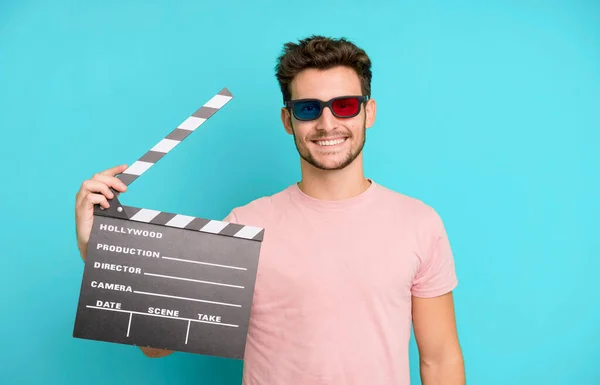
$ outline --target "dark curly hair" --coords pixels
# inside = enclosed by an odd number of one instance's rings
[[[284,44],[284,50],[278,58],[276,68],[276,77],[280,86],[284,103],[291,99],[290,83],[299,72],[308,68],[327,69],[337,66],[345,66],[353,69],[360,79],[363,95],[371,97],[371,83],[372,75],[370,59],[364,50],[345,38],[330,38],[318,35],[313,35],[296,43],[290,42]]]

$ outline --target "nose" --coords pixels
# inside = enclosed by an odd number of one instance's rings
[[[336,117],[332,113],[330,109],[326,107],[319,118],[317,126],[317,129],[326,131],[330,131],[335,129],[338,125],[338,121]]]

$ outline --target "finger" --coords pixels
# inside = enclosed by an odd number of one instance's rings
[[[93,205],[98,204],[102,207],[106,209],[110,208],[108,201],[104,195],[91,193],[90,194],[89,193],[84,201],[88,207],[93,207]]]
[[[108,185],[102,182],[93,180],[88,180],[83,183],[85,190],[89,193],[99,193],[103,194],[106,198],[111,199],[115,196],[114,195],[112,191],[110,190]]]
[[[128,166],[124,164],[122,165],[116,166],[103,171],[99,174],[103,175],[114,176],[121,173],[126,170]]]
[[[118,191],[123,192],[127,190],[127,187],[122,181],[115,177],[100,174],[96,174],[92,179],[92,180],[100,182],[113,188]]]

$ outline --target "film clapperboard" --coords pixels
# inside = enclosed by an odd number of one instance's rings
[[[95,206],[93,223],[82,280],[73,333],[72,337],[238,359],[243,359],[260,249],[265,229],[255,227],[122,205],[115,194],[108,209]],[[234,96],[224,88],[121,174],[117,176],[125,185],[129,185],[231,100]]]

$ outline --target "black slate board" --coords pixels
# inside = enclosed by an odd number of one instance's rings
[[[74,331],[74,337],[233,358],[243,359],[261,241],[199,231],[164,226],[96,215],[88,249]],[[134,234],[146,230],[149,236]]]

